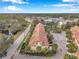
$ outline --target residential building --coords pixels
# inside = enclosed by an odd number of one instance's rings
[[[77,26],[73,26],[75,27],[71,27],[71,29],[73,41],[75,44],[76,45],[79,47],[79,27]],[[79,59],[79,51],[78,49],[77,52],[76,51],[75,56],[77,56],[78,58]]]
[[[74,42],[77,46],[79,43],[79,27],[77,26],[73,26],[75,27],[71,27],[72,36],[74,40]]]
[[[45,32],[44,25],[40,23],[38,24],[37,24],[33,32],[32,36],[30,40],[29,45],[32,49],[34,49],[38,46],[39,46],[43,47],[41,48],[48,47],[48,40]]]

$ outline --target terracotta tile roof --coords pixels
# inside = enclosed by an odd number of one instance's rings
[[[79,33],[79,27],[77,26],[73,26],[75,27],[71,27],[71,30],[73,34],[78,35]]]
[[[44,25],[40,23],[38,24],[37,24],[33,32],[33,34],[30,40],[29,45],[30,47],[35,46],[36,46],[36,45],[39,41],[41,45],[44,46],[48,46],[48,39],[47,39],[44,27]]]
[[[72,41],[77,45],[79,45],[79,27],[77,26],[73,26],[75,27],[71,27],[72,36],[74,40]],[[75,54],[78,58],[79,59],[79,49]]]
[[[79,43],[79,27],[77,26],[73,26],[75,27],[71,27],[71,30],[73,35],[71,36],[75,39],[73,40],[77,40]]]
[[[79,59],[79,49],[75,54],[76,57],[77,55],[78,59]]]

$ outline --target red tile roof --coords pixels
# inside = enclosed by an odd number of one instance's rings
[[[75,27],[71,27],[72,36],[74,40],[73,42],[78,46],[79,44],[79,27],[77,26],[73,26]],[[75,54],[78,58],[79,59],[79,49]]]
[[[79,59],[79,49],[75,54],[78,58]]]
[[[35,46],[36,46],[36,45],[39,41],[41,45],[44,46],[48,46],[48,39],[47,39],[44,27],[44,25],[40,23],[38,24],[37,24],[33,32],[33,34],[30,40],[29,45],[30,47]]]
[[[75,27],[71,27],[71,30],[73,35],[71,36],[75,39],[73,40],[77,40],[78,43],[79,41],[79,27],[77,26],[73,26]]]

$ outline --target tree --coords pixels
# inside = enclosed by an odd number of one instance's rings
[[[72,31],[71,33],[70,29],[68,29],[64,32],[66,32],[66,37],[70,40],[72,40]]]
[[[49,44],[51,44],[53,39],[54,39],[52,34],[48,31],[47,34],[47,36]]]
[[[79,19],[77,22],[77,26],[79,26]]]
[[[78,59],[76,56],[72,55],[71,54],[70,59]]]
[[[25,49],[25,53],[32,53],[31,50],[32,49],[28,46],[26,46]]]
[[[41,46],[37,46],[36,49],[36,53],[40,53],[42,50]]]
[[[73,55],[65,54],[64,57],[64,59],[77,59],[77,57]]]
[[[73,23],[71,22],[67,22],[65,26],[65,29],[71,29],[69,28],[73,26]]]
[[[67,43],[68,51],[72,53],[77,51],[77,46],[75,46],[75,44],[73,42],[68,44]]]
[[[70,59],[69,55],[67,54],[65,54],[64,57],[64,59]]]
[[[51,57],[46,57],[46,59],[51,59]]]
[[[0,34],[0,57],[5,56],[6,55],[6,51],[9,46],[9,43],[7,43],[7,36],[3,34]]]
[[[52,52],[55,53],[56,53],[57,49],[58,49],[58,45],[54,43],[52,45]]]
[[[49,49],[46,47],[42,50],[45,55],[49,52]]]
[[[22,45],[21,49],[25,49],[26,45],[27,44],[23,42]]]
[[[10,31],[13,33],[11,34],[15,34],[22,29],[20,28],[22,27],[19,27],[14,24],[12,26],[11,24]]]

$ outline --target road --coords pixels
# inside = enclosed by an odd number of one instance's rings
[[[40,56],[35,56],[25,55],[19,54],[15,56],[14,55],[14,59],[46,59],[46,57]]]
[[[65,32],[60,33],[59,34],[57,33],[53,33],[54,39],[56,43],[57,43],[59,47],[58,46],[58,51],[55,56],[52,57],[52,59],[63,59],[64,55],[67,51],[66,44],[67,44],[67,40]]]
[[[1,59],[11,59],[12,57],[13,56],[14,56],[17,51],[18,48],[21,43],[24,39],[27,34],[30,30],[31,24],[25,29],[25,30],[16,40],[13,44],[8,50],[7,52],[7,56]]]

